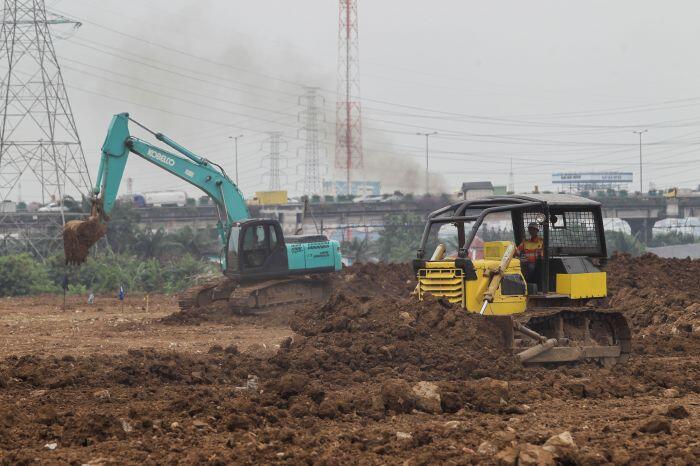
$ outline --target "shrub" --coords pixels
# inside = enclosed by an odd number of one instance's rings
[[[53,292],[58,291],[58,287],[52,283],[46,270],[42,264],[38,262],[29,254],[23,253],[24,254],[9,255],[0,257],[0,296],[19,296],[47,292]]]
[[[610,256],[615,252],[622,252],[631,254],[633,256],[638,256],[645,252],[645,246],[637,237],[620,232],[612,231],[605,231],[605,236],[608,255]]]

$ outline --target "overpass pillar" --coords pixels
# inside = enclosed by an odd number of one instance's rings
[[[646,244],[651,240],[652,236],[654,221],[648,218],[644,218],[642,219],[625,219],[630,226],[632,235],[636,236],[638,239]]]

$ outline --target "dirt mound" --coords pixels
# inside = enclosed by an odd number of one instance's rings
[[[471,381],[487,377],[502,378],[516,374],[523,369],[505,349],[500,329],[492,320],[473,315],[456,306],[433,299],[419,302],[408,295],[413,287],[411,268],[404,266],[381,265],[352,267],[335,277],[335,290],[325,304],[304,306],[294,313],[290,326],[298,335],[283,342],[279,351],[267,361],[277,369],[269,373],[263,390],[289,402],[290,413],[296,416],[314,415],[328,420],[352,415],[380,419],[388,412],[409,412],[415,408],[433,412],[438,411],[453,412],[471,402],[494,412],[502,411],[501,398],[477,401],[479,389],[465,389]]]
[[[340,272],[329,275],[319,275],[318,278],[328,280],[330,289],[337,292],[341,291],[350,296],[361,297],[365,298],[379,296],[391,297],[396,296],[407,296],[412,290],[415,285],[415,279],[411,265],[406,264],[360,264],[344,268]],[[221,300],[205,306],[181,310],[159,320],[159,322],[170,325],[200,325],[207,322],[226,323],[235,323],[236,318],[225,301]],[[318,306],[316,304],[306,305],[293,304],[283,308],[277,308],[273,311],[260,310],[255,315],[261,315],[267,321],[274,320],[278,316],[282,316],[282,322],[286,324],[296,311]],[[250,319],[256,317],[246,316]]]
[[[162,353],[151,350],[131,350],[127,354],[118,356],[95,356],[87,358],[76,358],[68,355],[62,358],[25,356],[18,358],[8,358],[0,363],[0,373],[4,373],[6,378],[35,389],[51,389],[80,386],[85,387],[102,387],[112,385],[134,386],[155,385],[170,382],[191,384],[237,382],[244,381],[251,372],[269,373],[265,364],[258,359],[247,354],[240,354],[235,346],[224,348],[215,348],[211,355],[188,355],[180,353]]]
[[[406,380],[466,379],[484,377],[511,371],[517,367],[512,357],[506,353],[500,330],[492,321],[470,314],[456,306],[433,300],[418,303],[410,297],[393,298],[381,296],[372,298],[351,296],[341,291],[333,294],[324,306],[297,311],[291,324],[292,329],[301,336],[282,349],[273,361],[282,367],[304,372],[315,378],[339,384],[363,377],[380,380],[392,377],[400,377]]]
[[[157,322],[168,325],[183,326],[196,326],[210,324],[223,324],[229,326],[235,326],[240,323],[247,325],[274,326],[288,326],[291,319],[297,310],[304,307],[302,304],[293,304],[282,308],[264,309],[255,313],[245,314],[235,314],[228,306],[228,302],[221,300],[202,307],[180,310],[157,320]]]
[[[654,333],[637,338],[630,363],[609,370],[593,365],[523,368],[503,350],[499,331],[493,320],[480,317],[433,299],[419,303],[408,295],[415,283],[409,266],[353,266],[333,277],[334,291],[326,304],[297,308],[290,323],[297,335],[284,341],[276,354],[258,345],[240,353],[236,347],[213,346],[205,355],[137,350],[122,354],[79,357],[14,357],[0,361],[0,464],[58,463],[71,464],[118,464],[122,463],[253,464],[495,464],[512,450],[523,465],[526,458],[545,454],[547,445],[565,445],[566,451],[553,450],[564,464],[691,464],[700,452],[696,440],[700,416],[700,366],[692,334]],[[620,290],[632,288],[636,273],[646,273],[636,259],[614,258],[609,267],[614,298],[623,306]],[[661,284],[655,289],[673,296],[675,284]],[[627,285],[620,285],[612,272],[617,266]],[[200,321],[203,326],[215,315],[203,314]],[[659,312],[641,297],[649,313]],[[242,318],[265,320],[265,315]],[[641,329],[660,328],[651,323]]]
[[[403,374],[396,378],[384,371],[375,377],[356,371],[339,386],[316,371],[280,368],[276,356],[269,361],[237,353],[234,349],[213,348],[210,354],[188,356],[144,351],[115,356],[68,359],[42,358],[9,359],[0,363],[0,370],[8,375],[8,385],[0,390],[0,465],[32,462],[82,464],[101,458],[113,458],[102,463],[215,463],[371,464],[494,463],[496,452],[515,442],[542,446],[551,437],[569,429],[578,446],[568,464],[600,464],[618,445],[625,445],[630,464],[649,462],[672,463],[674,457],[685,458],[690,465],[698,450],[693,436],[698,426],[697,394],[700,390],[700,360],[639,359],[612,371],[589,365],[554,369],[532,368],[499,374],[508,381],[489,378],[458,380],[444,374],[445,380],[416,383]],[[651,432],[634,433],[649,420],[663,420],[666,426],[662,444]],[[72,380],[70,384],[51,384],[57,376]],[[260,378],[248,376],[255,369]]]
[[[228,323],[233,319],[233,314],[229,308],[226,301],[217,301],[206,306],[187,309],[182,309],[172,314],[159,319],[159,322],[169,325],[199,325],[206,322]]]
[[[416,279],[412,266],[408,264],[396,264],[379,263],[375,264],[359,264],[344,268],[341,272],[334,274],[331,278],[331,288],[337,292],[342,292],[349,296],[362,297],[383,297],[391,299],[397,297],[407,296],[415,287]]]
[[[634,258],[626,254],[617,254],[611,258],[605,269],[608,275],[609,295],[609,305],[624,312],[636,336],[646,335],[656,333],[687,334],[700,332],[700,260],[661,258],[652,254],[647,254]]]

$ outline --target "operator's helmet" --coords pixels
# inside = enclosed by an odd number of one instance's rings
[[[535,222],[530,222],[528,225],[528,231],[532,230],[533,229],[539,232],[539,227],[537,223]]]

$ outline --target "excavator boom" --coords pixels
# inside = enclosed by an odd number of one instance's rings
[[[217,228],[221,242],[225,245],[229,229],[235,222],[248,219],[250,215],[242,194],[222,168],[202,157],[198,156],[161,133],[156,133],[130,118],[128,112],[113,116],[102,148],[100,163],[95,186],[92,195],[92,212],[87,220],[68,222],[64,231],[64,246],[67,263],[79,264],[85,261],[89,250],[107,231],[103,222],[108,220],[115,203],[129,155],[133,153],[203,191],[212,199],[218,208],[219,218]],[[154,135],[156,139],[171,147],[181,155],[167,151],[130,135],[129,128],[130,121]]]

